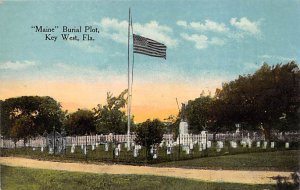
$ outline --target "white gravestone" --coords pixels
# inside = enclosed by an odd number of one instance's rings
[[[184,149],[186,149],[186,154],[190,154],[190,150],[188,146]]]
[[[247,144],[245,141],[241,141],[241,146],[242,144],[243,148],[245,148]]]
[[[75,151],[75,145],[73,144],[71,148],[71,153],[74,153]]]
[[[199,151],[202,151],[203,147],[201,146],[203,146],[201,142],[199,145]]]
[[[53,148],[51,147],[49,147],[49,154],[53,154]]]
[[[256,147],[259,148],[260,146],[260,141],[257,141],[256,143]]]
[[[220,152],[223,147],[223,142],[221,141],[217,141],[217,152]]]
[[[35,151],[36,149],[34,146],[32,150]]]
[[[275,142],[271,142],[270,147],[273,148],[275,147]]]
[[[83,144],[81,144],[81,148],[83,151],[84,147]]]
[[[163,147],[164,143],[162,141],[159,145],[159,147]]]
[[[268,142],[266,141],[264,141],[263,144],[263,149],[266,149],[267,147]]]
[[[118,148],[120,152],[121,150],[121,144],[118,144]]]
[[[288,149],[289,147],[289,142],[286,142],[285,144],[285,148]]]
[[[251,140],[248,140],[247,142],[248,148],[251,148],[252,146],[252,144]]]
[[[44,150],[44,147],[42,145],[41,147],[41,152],[45,151]]]
[[[171,153],[171,147],[167,147],[167,155],[170,155]]]
[[[189,149],[193,150],[193,143],[190,143]]]
[[[107,152],[109,148],[109,147],[108,143],[105,143],[105,151]]]
[[[117,148],[115,148],[115,156],[117,156],[118,158],[119,154],[119,149]]]
[[[95,145],[92,145],[92,151],[96,150],[95,149]]]
[[[138,149],[135,148],[133,152],[134,153],[134,157],[138,157]]]
[[[96,143],[96,148],[98,148],[99,144],[100,143]]]
[[[153,150],[153,146],[151,146],[150,153],[151,154],[153,154],[154,148]]]
[[[233,148],[237,148],[237,143],[234,141],[230,141],[230,146]]]
[[[153,159],[157,159],[158,155],[157,154],[157,149],[154,149],[153,152]]]
[[[211,148],[212,144],[211,141],[207,141],[207,147],[207,148]],[[205,150],[206,148],[206,147],[204,148]]]
[[[84,146],[84,155],[87,155],[87,146]]]

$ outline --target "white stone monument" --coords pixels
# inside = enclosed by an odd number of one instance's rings
[[[171,153],[171,147],[167,147],[167,155],[170,155]]]
[[[105,151],[107,152],[109,148],[109,147],[108,143],[105,143]]]
[[[270,146],[271,148],[275,148],[275,142],[271,142]]]
[[[233,148],[237,148],[237,143],[234,141],[230,141],[230,146]]]
[[[134,157],[138,157],[138,149],[135,148],[133,152],[134,153]]]
[[[179,134],[188,134],[188,123],[185,121],[181,121],[179,125]]]
[[[54,152],[53,153],[53,148],[51,147],[49,147],[49,154],[53,154]]]
[[[224,146],[222,141],[217,141],[217,150],[216,148],[217,152],[220,152],[223,147]]]
[[[256,143],[256,147],[259,148],[260,146],[260,141],[257,141]]]
[[[71,148],[71,153],[74,153],[75,152],[75,148],[74,143]]]
[[[289,142],[286,142],[285,144],[285,148],[288,149],[289,149]]]
[[[212,142],[211,141],[207,141],[207,148],[211,148],[212,144]],[[206,149],[206,147],[202,148],[205,149]]]
[[[179,134],[188,134],[188,124],[185,111],[186,107],[187,106],[183,103],[182,102],[181,113],[181,120],[179,126]]]
[[[199,143],[199,151],[202,151],[203,147],[202,143]]]
[[[115,156],[117,156],[118,158],[119,154],[119,149],[117,148],[115,148]]]
[[[188,146],[187,146],[185,150],[186,150],[186,154],[190,154],[190,150]]]
[[[263,149],[266,149],[267,147],[268,142],[266,141],[264,141],[263,145]]]
[[[193,143],[190,143],[189,148],[189,149],[193,150]]]
[[[87,146],[84,146],[84,155],[88,154],[87,153]]]

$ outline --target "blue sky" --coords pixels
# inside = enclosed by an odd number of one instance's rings
[[[127,35],[128,7],[132,12],[134,33],[139,34],[166,44],[167,48],[167,60],[140,55],[135,55],[134,81],[134,93],[133,110],[137,116],[146,109],[150,111],[147,117],[165,117],[168,111],[173,115],[176,111],[177,107],[174,101],[176,95],[182,102],[198,97],[203,90],[207,93],[221,86],[222,82],[233,80],[240,75],[252,73],[256,70],[265,62],[270,64],[285,63],[291,60],[299,60],[300,39],[299,34],[300,0],[278,1],[257,0],[251,1],[189,1],[170,1],[20,1],[0,1],[0,99],[22,95],[51,95],[61,102],[66,109],[74,110],[76,106],[90,108],[100,103],[104,103],[106,92],[110,91],[116,94],[127,87]],[[100,28],[100,32],[92,36],[96,39],[90,42],[82,41],[68,42],[60,40],[54,42],[44,40],[44,34],[35,32],[31,27],[36,25],[52,27],[57,26],[91,26]],[[62,32],[58,30],[54,33],[59,36]]]

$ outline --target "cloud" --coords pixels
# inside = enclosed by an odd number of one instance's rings
[[[239,21],[237,18],[231,18],[230,20],[230,24],[238,29],[242,30],[243,31],[248,32],[252,34],[259,34],[260,32],[260,31],[259,27],[260,23],[259,21],[255,22],[250,21],[248,18],[244,17],[242,17],[242,19],[241,17]]]
[[[193,34],[182,33],[181,36],[185,40],[194,42],[197,49],[204,49],[211,45],[217,45],[221,46],[230,41],[234,40],[241,43],[241,39],[245,39],[248,35],[249,36],[257,35],[261,33],[259,26],[261,21],[250,21],[247,17],[243,17],[238,20],[237,18],[230,18],[228,25],[221,23],[216,22],[208,19],[203,22],[188,22],[183,20],[179,20],[175,23],[179,26],[187,30],[192,30]]]
[[[185,28],[192,29],[200,31],[210,31],[223,33],[224,32],[228,32],[229,30],[224,23],[219,23],[209,20],[205,20],[205,22],[204,23],[198,22],[193,22],[187,23],[186,21],[180,20],[178,22],[177,20],[177,25]]]
[[[31,67],[37,64],[33,61],[30,61],[26,60],[24,61],[7,61],[9,62],[0,63],[0,70],[20,70],[25,69],[29,67]]]
[[[260,55],[259,58],[266,59],[273,59],[281,61],[293,61],[297,59],[295,58],[290,58],[276,55],[272,55],[264,54],[265,55]]]
[[[220,45],[220,46],[224,44],[225,43],[222,39],[215,37],[213,37],[210,41],[208,37],[204,35],[200,35],[196,34],[189,35],[185,33],[182,33],[181,36],[184,39],[188,41],[194,42],[197,49],[204,49],[208,47],[210,45]]]
[[[138,23],[133,23],[133,27],[134,33],[144,36],[163,43],[167,45],[169,47],[175,47],[177,44],[177,40],[171,37],[170,35],[173,31],[172,28],[168,27],[169,26],[162,25],[155,21],[151,21],[149,22],[144,24]],[[103,18],[100,22],[96,22],[92,23],[95,25],[99,25],[101,28],[100,36],[101,35],[114,41],[120,43],[127,44],[128,36],[128,22],[124,20],[122,21],[117,20],[119,19],[111,18]]]

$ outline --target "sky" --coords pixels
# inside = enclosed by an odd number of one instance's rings
[[[71,112],[81,109],[90,109],[100,104],[105,104],[107,91],[117,95],[127,88],[128,58],[128,13],[130,8],[132,13],[133,33],[164,43],[167,47],[167,59],[151,57],[139,54],[134,55],[132,110],[136,122],[157,118],[163,119],[178,113],[176,98],[180,104],[199,97],[201,93],[214,93],[216,88],[221,88],[222,83],[236,79],[239,75],[252,74],[265,62],[271,65],[279,63],[286,63],[294,59],[298,64],[300,53],[300,0],[279,1],[275,0],[174,0],[101,1],[0,1],[0,99],[4,100],[8,98],[27,95],[50,96],[60,102],[64,110]],[[63,25],[72,30],[82,27],[82,32],[63,32]],[[69,34],[73,39],[76,35],[79,40],[63,40],[60,34]],[[95,40],[83,40],[84,33],[89,35]],[[132,63],[132,37],[130,43],[130,63]],[[45,28],[45,32],[38,32],[35,26]],[[57,36],[56,41],[50,40],[52,36]],[[85,27],[95,29],[85,31]],[[46,29],[54,28],[53,32]]]

